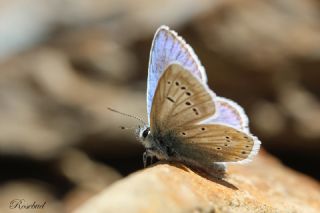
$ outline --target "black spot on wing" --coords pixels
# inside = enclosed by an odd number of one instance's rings
[[[167,99],[168,100],[173,103],[175,103],[175,102],[172,98],[168,96]]]
[[[197,109],[198,108],[192,108],[192,109],[195,114],[195,115],[199,115],[199,113]]]

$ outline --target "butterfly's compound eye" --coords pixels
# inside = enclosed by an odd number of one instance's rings
[[[148,128],[146,128],[143,132],[142,134],[143,138],[146,138],[148,136],[150,129]]]

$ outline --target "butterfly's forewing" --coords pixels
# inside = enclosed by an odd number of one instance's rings
[[[215,112],[214,94],[210,92],[205,84],[204,84],[191,73],[186,70],[179,64],[170,64],[165,70],[163,74],[159,79],[155,94],[153,101],[150,117],[150,125],[151,131],[158,129],[164,131],[179,126],[183,126],[195,124],[212,116]]]
[[[214,162],[244,162],[248,160],[257,153],[260,143],[255,137],[249,134],[228,126],[220,124],[199,124],[201,125],[183,126],[176,129],[178,140],[173,141],[173,149],[178,151],[179,154],[186,158],[190,158],[197,162],[201,162],[204,164],[207,162],[211,163]]]
[[[241,106],[240,106],[236,103],[228,99],[220,97],[216,97],[216,100],[217,116],[210,118],[204,122],[202,123],[209,124],[215,124],[219,123],[228,125],[241,130],[245,132],[249,132],[248,124],[248,120],[247,116]]]
[[[193,49],[180,37],[178,36],[176,32],[169,30],[169,28],[165,26],[161,26],[155,34],[152,45],[150,53],[150,58],[148,70],[147,101],[147,106],[148,118],[150,118],[151,107],[154,96],[155,90],[159,79],[166,67],[167,67],[173,62],[178,63],[195,76],[199,78],[202,82],[206,83],[207,79],[204,69],[200,62],[198,58],[194,53]]]

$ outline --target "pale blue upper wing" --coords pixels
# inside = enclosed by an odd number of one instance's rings
[[[214,117],[208,119],[203,122],[203,123],[208,124],[225,124],[231,126],[235,128],[243,131],[249,133],[248,122],[248,118],[241,106],[240,106],[236,103],[235,102],[225,98],[221,97],[216,97],[216,106],[217,112]]]
[[[162,26],[156,31],[151,48],[150,55],[148,71],[147,94],[147,109],[149,124],[150,122],[150,115],[153,97],[155,92],[158,81],[160,77],[163,72],[170,64],[175,63],[182,65],[185,69],[189,71],[197,77],[204,83],[207,84],[207,78],[203,67],[200,62],[198,58],[195,54],[192,48],[175,32],[171,30],[166,26]]]

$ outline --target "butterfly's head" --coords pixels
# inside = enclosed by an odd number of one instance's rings
[[[139,126],[136,132],[137,136],[137,137],[142,143],[147,149],[149,145],[148,139],[150,135],[150,127],[148,126]]]

